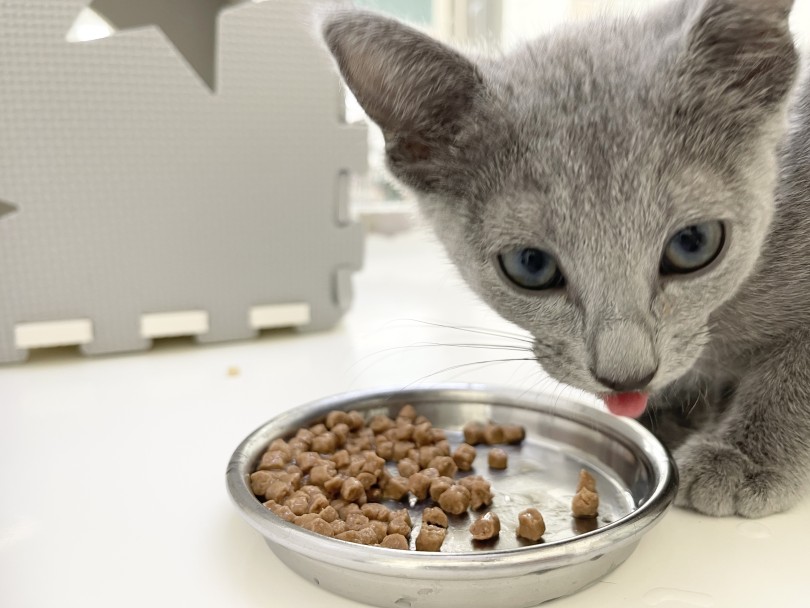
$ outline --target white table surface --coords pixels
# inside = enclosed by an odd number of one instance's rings
[[[443,381],[482,382],[559,392],[530,361],[446,369],[487,358],[514,357],[515,353],[448,346],[454,344],[508,341],[425,324],[431,322],[511,331],[507,324],[474,300],[438,249],[421,234],[368,238],[366,267],[355,279],[355,305],[338,328],[321,334],[275,333],[250,342],[201,347],[182,340],[161,343],[148,353],[90,359],[71,352],[39,353],[27,364],[0,368],[0,607],[170,607],[355,607],[361,605],[329,594],[288,571],[236,511],[225,492],[224,471],[233,449],[250,431],[279,412],[333,393],[363,388]],[[673,509],[620,568],[600,582],[576,595],[547,604],[556,608],[598,606],[602,608],[781,607],[810,606],[810,576],[804,551],[810,534],[810,500],[789,512],[757,521],[709,518]]]

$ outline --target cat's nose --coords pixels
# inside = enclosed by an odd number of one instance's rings
[[[629,320],[622,320],[604,324],[595,331],[591,349],[590,371],[594,378],[606,388],[621,392],[630,392],[643,390],[652,381],[658,370],[659,361],[653,343],[651,332],[640,322]]]
[[[630,376],[619,379],[601,377],[592,371],[595,379],[603,385],[617,392],[629,392],[640,391],[646,387],[651,382],[658,370],[657,366],[653,371],[642,377],[638,376]]]

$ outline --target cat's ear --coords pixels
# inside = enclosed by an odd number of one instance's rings
[[[782,105],[792,87],[798,64],[798,57],[789,27],[789,16],[794,0],[702,0],[688,31],[685,60],[681,65],[681,75],[687,78],[697,94],[694,99],[707,110],[734,115],[749,121],[770,113],[776,107]]]
[[[321,33],[346,83],[370,118],[380,126],[385,137],[389,166],[394,174],[408,184],[418,189],[430,191],[449,187],[448,164],[452,164],[452,148],[462,123],[468,121],[474,104],[482,89],[482,80],[475,65],[458,52],[420,32],[396,21],[370,12],[350,9],[338,9],[327,12],[321,19]]]

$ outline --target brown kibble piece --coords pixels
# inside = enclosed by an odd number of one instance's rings
[[[503,429],[500,425],[490,423],[484,426],[483,433],[483,441],[489,445],[492,445],[504,443],[505,439]]]
[[[490,505],[492,501],[491,486],[489,482],[482,477],[473,475],[461,479],[460,484],[468,489],[471,495],[470,504],[471,508],[475,510],[480,509],[481,507]]]
[[[471,524],[469,530],[475,540],[489,540],[499,535],[500,529],[500,522],[498,516],[492,512],[488,512]]]
[[[412,422],[417,417],[417,413],[415,409],[412,405],[408,404],[403,406],[398,413],[398,417],[407,418]]]
[[[379,503],[367,503],[361,507],[361,512],[371,520],[375,520],[384,522],[388,522],[391,517],[391,510]]]
[[[279,451],[284,453],[288,461],[292,459],[293,455],[292,449],[286,441],[280,438],[276,438],[278,439],[273,440],[270,445],[267,449],[267,451]]]
[[[598,515],[599,499],[598,494],[584,487],[577,492],[572,501],[572,513],[575,518],[587,519],[594,518]]]
[[[334,532],[330,524],[319,517],[316,517],[311,520],[301,525],[306,529],[319,534],[330,537],[334,536]]]
[[[438,456],[430,461],[428,468],[435,468],[441,476],[454,477],[458,470],[458,468],[452,457],[448,456]]]
[[[325,424],[321,423],[320,423],[310,427],[310,430],[316,437],[321,434],[327,431],[327,428]]]
[[[297,455],[301,453],[309,450],[309,443],[299,438],[293,437],[288,443],[291,453],[293,457],[297,457]]]
[[[410,441],[413,437],[414,426],[410,420],[405,418],[398,418],[394,430],[393,437],[395,441]]]
[[[328,463],[326,464],[321,464],[313,467],[310,472],[310,483],[323,487],[325,483],[334,478],[338,474],[333,463]]]
[[[365,489],[362,483],[356,477],[349,477],[343,481],[340,492],[341,497],[345,500],[351,502],[359,500],[360,496],[365,496]]]
[[[419,447],[433,444],[435,440],[433,436],[431,423],[425,422],[414,427],[412,435],[414,443]]]
[[[363,454],[365,461],[362,467],[362,471],[372,473],[378,476],[385,466],[385,460],[377,455],[374,451],[368,451]]]
[[[393,447],[393,460],[398,461],[409,456],[409,451],[415,447],[415,443],[408,441],[395,441]]]
[[[374,415],[369,422],[369,428],[376,434],[381,434],[395,426],[395,422],[387,416],[383,415]]]
[[[325,521],[330,524],[339,518],[338,514],[334,507],[330,504],[323,509],[320,513],[320,517]]]
[[[296,433],[295,438],[300,440],[309,445],[314,437],[314,433],[310,430],[306,428],[300,428]]]
[[[359,411],[353,410],[348,413],[348,419],[344,421],[349,427],[353,431],[358,431],[365,426],[365,421],[363,416]]]
[[[362,544],[361,540],[361,536],[359,532],[355,530],[347,530],[340,533],[335,534],[335,538],[346,541],[355,543]]]
[[[332,453],[337,449],[338,443],[337,437],[330,431],[326,431],[321,434],[315,436],[311,445],[312,451],[324,454]]]
[[[439,505],[443,511],[456,515],[460,515],[468,509],[470,504],[471,494],[469,490],[463,486],[459,485],[454,485],[440,495],[438,499]]]
[[[258,466],[256,470],[281,470],[285,469],[290,459],[284,452],[275,450],[270,451],[266,451],[262,456]]]
[[[433,445],[425,445],[427,446],[422,446],[418,449],[419,457],[418,461],[420,466],[423,468],[428,468],[431,461],[432,460],[440,455],[438,449]]]
[[[346,524],[342,519],[338,518],[331,522],[330,525],[333,531],[334,537],[346,531]]]
[[[517,444],[523,441],[525,437],[525,429],[519,425],[502,425],[502,429],[504,437],[504,442],[508,444]]]
[[[387,536],[388,523],[376,520],[371,520],[369,526],[370,528],[374,530],[376,537],[376,542],[379,543]]]
[[[350,430],[347,424],[343,423],[340,423],[329,429],[336,438],[338,447],[343,446],[348,438],[350,433]]]
[[[396,500],[400,500],[409,492],[409,481],[407,478],[400,476],[393,476],[388,480],[383,489],[383,497],[386,498]]]
[[[586,470],[582,469],[579,475],[579,479],[577,487],[577,492],[585,488],[592,492],[596,492],[596,482],[593,476]]]
[[[285,503],[295,515],[303,515],[309,512],[309,504],[310,500],[309,496],[297,490],[293,495],[286,499]]]
[[[328,413],[325,420],[325,425],[329,430],[333,429],[336,425],[341,424],[347,424],[349,420],[349,415],[345,411],[339,410],[333,410]]]
[[[300,452],[296,457],[296,462],[304,474],[308,473],[315,465],[321,464],[322,458],[317,452],[313,451]]]
[[[369,518],[365,516],[362,512],[350,513],[345,519],[347,530],[360,530],[369,526],[370,522]]]
[[[445,528],[431,525],[422,525],[415,543],[417,551],[439,551],[444,541],[446,534]]]
[[[412,475],[420,471],[420,467],[419,463],[412,460],[408,458],[406,458],[399,461],[397,465],[397,469],[400,475],[408,478]]]
[[[408,490],[419,500],[425,500],[428,494],[431,482],[431,478],[424,474],[424,472],[419,472],[410,476],[408,480]]]
[[[365,471],[361,471],[356,477],[358,481],[360,481],[366,491],[370,490],[377,482],[377,476],[371,473]]]
[[[268,485],[264,495],[266,499],[275,501],[281,503],[289,497],[294,491],[292,486],[290,483],[279,480],[275,480]]]
[[[431,507],[425,509],[422,514],[422,523],[437,526],[448,529],[449,523],[448,517],[442,509],[437,507]]]
[[[269,500],[263,504],[264,506],[271,510],[271,511],[284,520],[291,523],[293,522],[296,516],[286,505],[279,504],[273,500]]]
[[[348,502],[341,499],[336,499],[329,504],[338,512],[339,518],[345,522],[345,519],[352,513],[360,512],[360,506],[353,502]]]
[[[441,495],[455,484],[452,478],[446,477],[438,477],[430,481],[429,495],[434,501],[438,501]]]
[[[451,454],[450,443],[446,440],[441,440],[434,444],[439,455],[444,456],[450,456]]]
[[[341,490],[346,477],[341,475],[337,475],[327,480],[323,484],[324,489],[330,496],[334,496],[340,493]]]
[[[331,459],[337,469],[340,470],[348,467],[351,461],[351,457],[347,450],[343,449],[345,450],[340,450],[331,455],[330,459]]]
[[[502,448],[494,448],[489,450],[488,457],[488,463],[490,469],[502,470],[507,468],[508,464],[508,455]]]
[[[391,520],[398,518],[404,519],[408,526],[412,526],[412,523],[409,512],[407,508],[403,508],[396,511],[393,511],[390,517]]]
[[[253,494],[260,496],[264,495],[270,483],[275,479],[268,470],[258,470],[250,475],[250,483]]]
[[[399,534],[406,537],[410,535],[411,531],[411,524],[403,517],[393,517],[388,524],[388,534]]]
[[[472,469],[472,465],[476,457],[476,450],[472,445],[465,443],[461,443],[452,455],[453,460],[460,471],[468,471]]]
[[[377,441],[376,446],[376,451],[377,455],[386,460],[392,460],[394,451],[394,443],[389,440],[385,439]]]
[[[528,508],[519,513],[518,518],[518,522],[517,535],[531,541],[537,541],[542,537],[546,529],[544,520],[540,512],[535,508]]]
[[[400,534],[389,534],[384,537],[380,544],[380,546],[393,549],[408,550],[409,546],[408,542],[405,536]]]
[[[483,425],[478,422],[472,422],[465,425],[462,429],[466,443],[474,446],[484,441],[483,433],[484,429]]]
[[[373,526],[369,526],[358,531],[360,536],[360,542],[365,545],[373,545],[378,543],[379,541],[377,536],[377,532]]]

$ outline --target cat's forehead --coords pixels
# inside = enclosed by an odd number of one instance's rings
[[[627,166],[619,170],[615,166],[611,176],[601,180],[589,179],[586,175],[574,180],[570,171],[559,174],[546,174],[542,181],[536,175],[529,179],[516,179],[512,187],[505,187],[487,207],[483,216],[484,232],[488,234],[490,250],[495,251],[514,246],[545,246],[557,252],[569,252],[578,256],[591,258],[634,250],[659,249],[663,241],[676,230],[692,223],[712,219],[732,220],[735,215],[734,198],[723,177],[704,167],[697,165],[672,166],[662,171],[650,171],[644,166]]]

